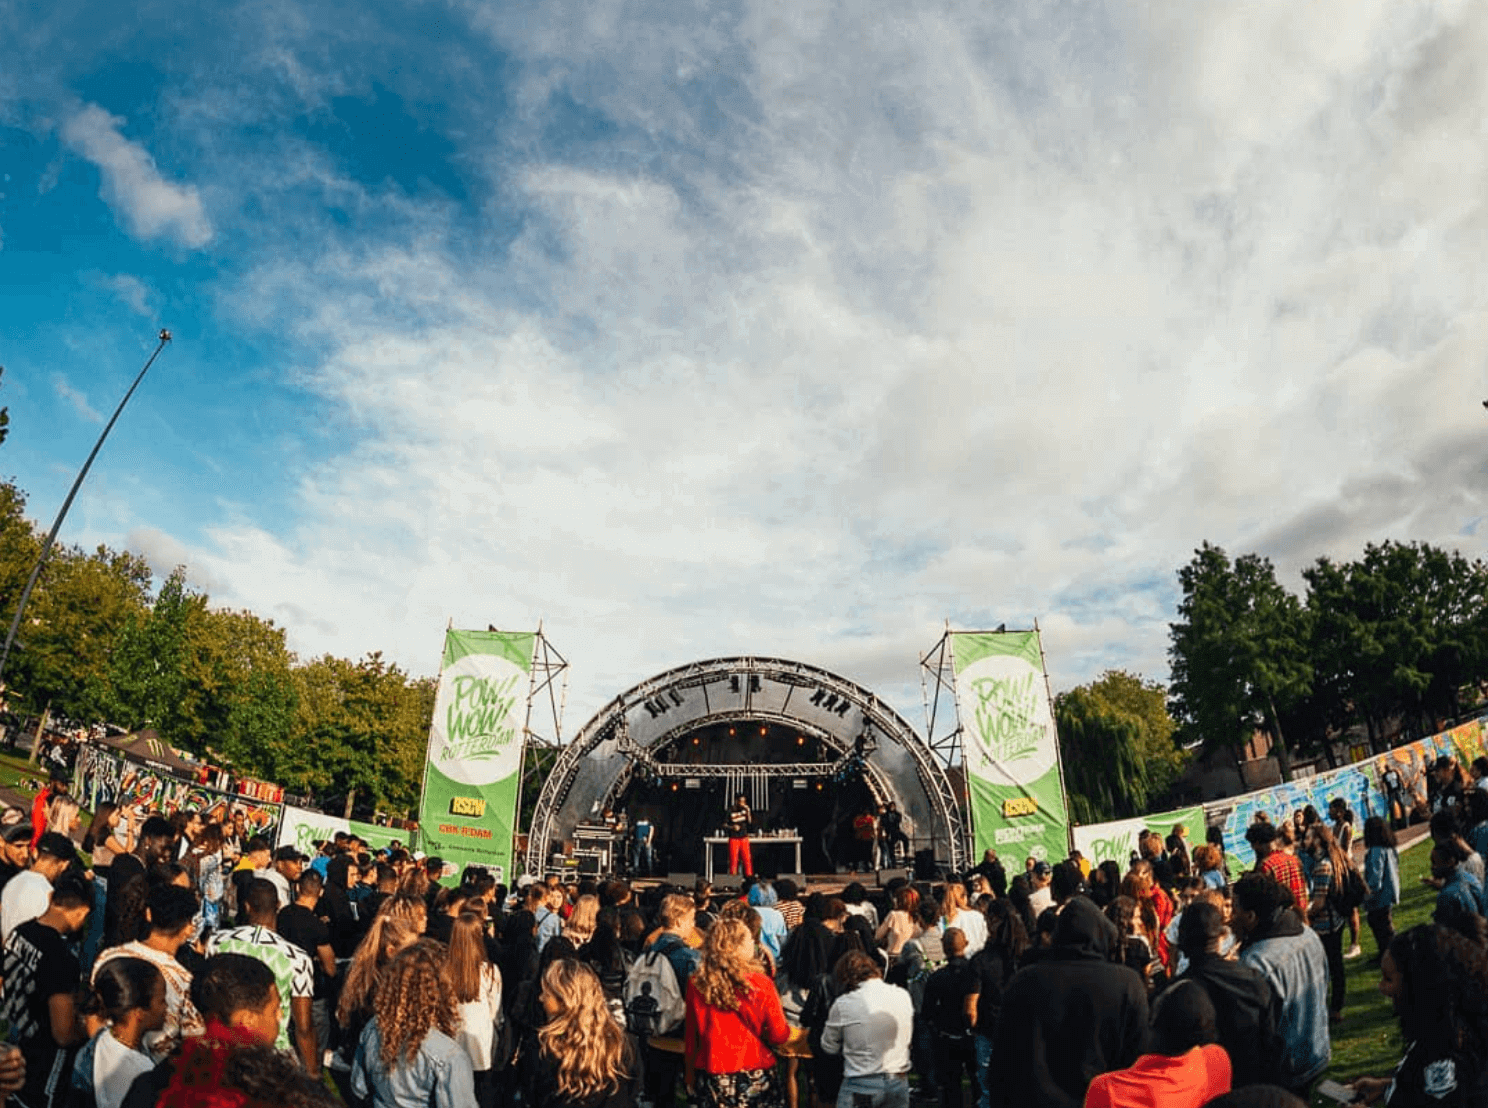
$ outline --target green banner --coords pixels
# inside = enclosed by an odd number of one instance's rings
[[[1052,862],[1064,859],[1069,849],[1068,815],[1061,784],[1057,742],[1037,632],[952,633],[952,651],[957,706],[962,735],[975,858],[990,848],[1016,859],[1029,855]]]
[[[399,828],[370,824],[285,805],[283,818],[280,823],[277,846],[292,845],[308,855],[315,856],[314,842],[331,840],[338,831],[355,834],[374,849],[382,849],[397,841],[407,848],[413,849],[412,832]]]
[[[449,630],[447,635],[431,728],[420,816],[421,850],[445,860],[447,877],[456,876],[466,864],[491,868],[501,881],[511,881],[515,828],[536,634]]]
[[[1190,849],[1204,841],[1206,826],[1204,807],[1199,805],[1172,811],[1098,824],[1078,826],[1072,829],[1073,844],[1093,866],[1110,859],[1119,862],[1124,873],[1133,852],[1137,851],[1137,838],[1142,829],[1159,833],[1165,839],[1178,826],[1186,827]]]

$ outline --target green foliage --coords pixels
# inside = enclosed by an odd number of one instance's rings
[[[132,613],[124,622],[113,648],[110,671],[110,704],[113,720],[131,731],[153,726],[166,741],[190,748],[194,737],[184,710],[188,691],[189,628],[193,619],[199,619],[206,606],[206,597],[186,590],[184,567],[177,567],[163,584],[152,606],[143,613]]]
[[[1124,671],[1111,670],[1094,682],[1058,695],[1054,706],[1072,818],[1084,824],[1142,814],[1163,806],[1168,792],[1189,758],[1174,742],[1175,724],[1167,712],[1165,687]]]

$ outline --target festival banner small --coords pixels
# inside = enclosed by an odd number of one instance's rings
[[[1159,833],[1165,839],[1179,825],[1187,829],[1190,848],[1204,841],[1206,827],[1204,807],[1200,805],[1173,811],[1096,824],[1076,826],[1071,832],[1075,848],[1094,866],[1109,860],[1117,862],[1125,873],[1132,855],[1138,850],[1137,837],[1144,828]]]
[[[952,651],[956,702],[961,729],[973,832],[974,858],[990,848],[1017,858],[1027,855],[1052,862],[1064,859],[1069,848],[1068,816],[1059,763],[1058,746],[1037,631],[982,633],[952,632]]]
[[[511,880],[514,836],[537,634],[526,632],[448,630],[430,733],[420,817],[421,850],[444,859],[446,877],[457,875],[466,864],[490,868],[501,882]]]
[[[355,834],[373,848],[380,850],[397,842],[407,848],[411,848],[409,831],[399,828],[350,820],[318,812],[285,805],[276,846],[294,845],[303,853],[313,857],[317,852],[314,843],[331,840],[337,832]]]

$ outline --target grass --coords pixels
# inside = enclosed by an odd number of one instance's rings
[[[1380,969],[1369,961],[1379,953],[1371,932],[1361,917],[1360,943],[1364,956],[1347,962],[1347,988],[1343,1023],[1335,1029],[1332,1046],[1332,1062],[1325,1076],[1343,1082],[1362,1076],[1386,1076],[1392,1072],[1404,1052],[1398,1022],[1387,999],[1378,992]],[[1400,875],[1402,898],[1393,915],[1397,933],[1429,920],[1435,904],[1436,890],[1422,885],[1420,879],[1429,873],[1429,849],[1418,844],[1401,853]],[[1336,1107],[1336,1102],[1314,1095],[1313,1105]]]

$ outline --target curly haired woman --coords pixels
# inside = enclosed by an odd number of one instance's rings
[[[342,990],[335,1014],[335,1048],[330,1064],[332,1079],[343,1100],[354,1108],[360,1108],[365,1099],[353,1096],[351,1086],[352,1065],[362,1034],[373,1015],[373,995],[379,974],[398,952],[418,941],[419,935],[408,922],[383,911],[376,915],[344,975]]]
[[[776,1072],[773,1048],[784,1044],[791,1036],[777,991],[754,956],[755,944],[747,926],[739,920],[723,918],[715,923],[704,940],[701,964],[687,984],[684,1057],[686,1085],[690,1094],[696,1091],[704,1108],[784,1108],[785,1092]]]
[[[600,981],[592,969],[577,961],[565,959],[553,962],[542,975],[540,1003],[548,1022],[537,1032],[538,1048],[530,1057],[524,1073],[524,1102],[535,1108],[633,1108],[637,1097],[633,1078],[638,1065],[623,1031],[611,1016]]]
[[[370,1097],[373,1108],[404,1108],[415,1105],[437,1108],[466,1108],[476,1102],[471,1060],[454,1037],[458,1028],[457,1001],[444,965],[445,952],[441,943],[422,939],[395,956],[378,978],[373,999],[374,1017],[362,1035],[352,1070],[352,1091],[359,1097]]]

